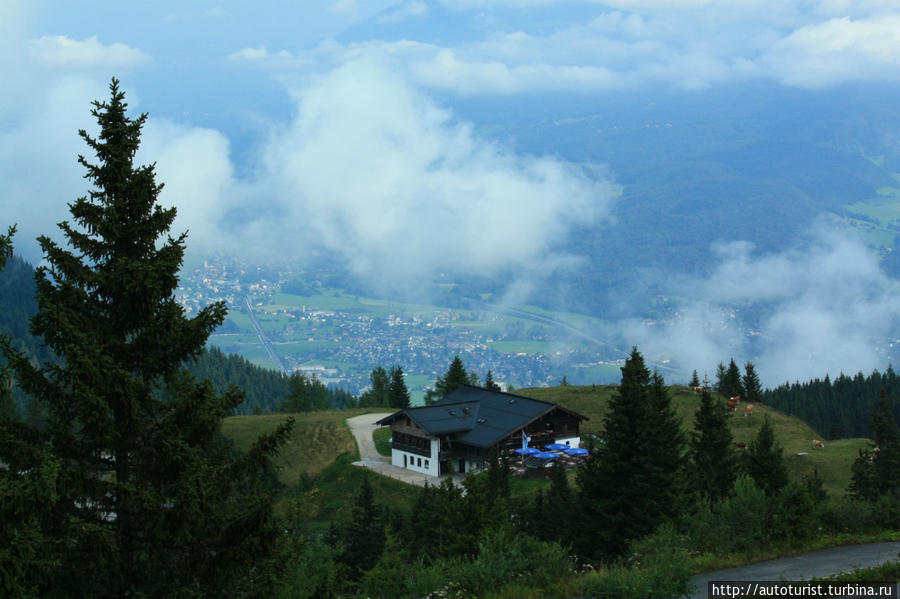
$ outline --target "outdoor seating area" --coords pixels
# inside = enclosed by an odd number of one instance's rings
[[[537,448],[525,446],[514,450],[515,457],[510,462],[511,473],[515,476],[534,478],[543,478],[549,475],[549,469],[557,459],[567,470],[579,467],[585,460],[589,452],[583,448],[574,448],[567,445],[554,443],[545,445],[543,451]]]

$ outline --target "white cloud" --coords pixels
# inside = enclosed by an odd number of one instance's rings
[[[85,69],[113,69],[132,68],[149,63],[152,59],[141,51],[121,43],[114,43],[110,45],[102,45],[96,36],[81,40],[75,40],[63,35],[45,36],[31,42],[31,50],[38,62],[54,67]]]
[[[379,61],[352,62],[328,74],[300,93],[299,115],[290,126],[271,137],[257,185],[277,194],[271,211],[279,216],[267,225],[278,229],[285,242],[318,244],[343,256],[356,273],[371,280],[408,284],[441,271],[491,274],[506,268],[533,269],[555,260],[554,247],[563,240],[571,222],[591,222],[604,216],[617,189],[608,183],[593,181],[577,169],[555,159],[518,156],[475,135],[468,124],[455,121],[452,114],[442,109]]]
[[[229,142],[220,132],[209,129],[182,126],[160,119],[150,119],[143,131],[141,150],[136,157],[137,164],[156,163],[157,181],[165,183],[159,199],[161,205],[177,207],[177,216],[172,228],[173,236],[185,231],[189,232],[188,243],[191,251],[199,253],[222,250],[224,240],[218,226],[218,221],[232,204],[239,186],[234,176],[229,154]]]
[[[769,78],[791,86],[814,87],[861,80],[896,81],[900,56],[898,40],[900,9],[895,2],[836,0],[811,6],[801,1],[749,0],[727,3],[699,0],[676,2],[657,0],[598,1],[593,19],[564,21],[541,27],[515,17],[519,9],[551,3],[538,0],[495,2],[472,1],[446,3],[448,7],[471,14],[470,33],[455,43],[436,44],[424,28],[417,38],[394,42],[374,38],[344,45],[331,42],[305,54],[326,70],[357,58],[390,55],[396,68],[411,73],[420,84],[467,94],[503,94],[552,90],[603,90],[662,83],[678,88],[701,89],[710,85],[753,78]],[[421,2],[406,2],[380,18],[392,20],[394,16],[425,15]],[[560,3],[559,14],[565,14],[565,3]]]
[[[717,248],[720,263],[707,279],[683,279],[671,293],[696,297],[679,305],[676,319],[649,327],[636,321],[624,325],[622,335],[652,355],[675,358],[684,372],[695,369],[713,374],[717,363],[734,357],[738,361],[754,361],[765,385],[774,386],[785,382],[848,373],[886,368],[885,348],[900,329],[900,288],[881,271],[876,257],[863,244],[825,229],[818,229],[811,240],[787,252],[756,255],[749,244],[737,243]],[[743,314],[752,304],[759,327],[748,337]]]
[[[784,82],[791,85],[816,88],[848,81],[896,81],[900,80],[900,15],[894,14],[870,19],[852,20],[848,17],[831,19],[825,22],[799,28],[773,45],[765,59],[773,73]]]

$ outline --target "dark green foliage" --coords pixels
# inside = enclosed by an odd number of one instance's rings
[[[325,385],[314,375],[308,376],[299,371],[292,374],[288,379],[288,393],[287,397],[278,410],[284,412],[305,412],[317,410],[327,410],[333,407],[331,394]]]
[[[725,381],[727,372],[724,364],[720,362],[717,366],[716,373],[716,380],[715,391],[721,394],[725,394],[724,389],[726,384]]]
[[[754,365],[750,362],[745,363],[745,373],[742,379],[743,389],[743,397],[746,402],[753,403],[757,403],[761,401],[762,395],[762,390],[760,381]]]
[[[484,386],[487,389],[497,391],[501,390],[499,385],[495,381],[492,374],[492,371],[489,369],[485,377],[485,381]]]
[[[113,79],[109,102],[95,102],[93,113],[101,127],[98,138],[79,132],[96,156],[96,165],[79,156],[94,189],[69,205],[74,221],[59,224],[71,251],[44,237],[39,238],[46,262],[36,273],[37,312],[31,320],[31,332],[41,337],[60,360],[39,366],[5,339],[2,349],[23,390],[48,410],[44,430],[23,429],[14,443],[4,444],[1,460],[8,463],[31,458],[33,470],[46,482],[55,475],[53,496],[33,507],[44,543],[43,563],[53,565],[53,575],[41,568],[23,573],[23,580],[37,580],[39,594],[77,596],[269,595],[274,588],[281,529],[272,518],[269,459],[286,436],[291,422],[258,441],[247,456],[235,457],[219,433],[220,420],[231,413],[243,398],[236,388],[221,396],[180,369],[182,364],[200,353],[209,335],[225,318],[224,303],[211,304],[189,320],[174,297],[186,236],[167,236],[176,211],[158,206],[154,167],[133,165],[146,115],[128,119],[124,97]],[[48,448],[52,455],[42,457],[39,447]]]
[[[373,492],[369,479],[365,477],[353,507],[350,521],[341,534],[344,547],[344,551],[340,559],[345,564],[354,572],[353,577],[358,578],[366,571],[372,568],[381,556],[385,541],[384,526],[381,506],[375,502]]]
[[[509,457],[507,454],[500,455],[495,447],[493,447],[488,457],[487,480],[486,492],[488,501],[493,502],[501,500],[508,502],[510,498],[510,487],[509,483],[511,474],[510,470]]]
[[[458,536],[462,526],[463,512],[463,498],[461,490],[453,485],[451,479],[444,479],[438,487],[428,486],[423,488],[411,512],[406,534],[407,545],[412,556],[421,556],[428,560],[456,555],[460,548]]]
[[[360,584],[361,593],[366,597],[389,599],[404,596],[407,586],[407,580],[411,570],[411,565],[405,561],[402,549],[396,535],[388,530],[385,534],[384,551],[375,566],[364,575]]]
[[[390,377],[387,371],[381,366],[377,366],[370,374],[371,388],[359,396],[359,407],[380,407],[389,405]]]
[[[388,394],[388,402],[390,407],[398,409],[402,409],[410,407],[411,396],[405,382],[403,370],[401,366],[396,366],[391,368],[390,377],[390,384]]]
[[[434,389],[428,389],[425,399],[427,405],[444,398],[461,386],[469,384],[478,386],[479,382],[476,374],[467,372],[462,361],[457,354],[452,361],[447,371],[444,376],[436,380]]]
[[[211,346],[199,354],[195,359],[185,362],[184,367],[199,380],[208,380],[212,383],[215,393],[223,394],[233,385],[238,387],[246,394],[243,402],[235,408],[235,414],[269,413],[276,412],[288,394],[288,380],[278,371],[257,366],[237,354],[227,354],[217,347]]]
[[[545,497],[547,509],[543,515],[545,521],[544,528],[544,535],[539,537],[543,540],[556,542],[565,545],[573,545],[578,520],[577,509],[577,500],[574,490],[569,484],[566,471],[560,460],[554,460],[551,472],[551,483]]]
[[[622,562],[585,575],[579,583],[580,589],[578,596],[612,599],[674,599],[688,595],[690,588],[691,562],[685,545],[686,539],[682,538],[672,526],[665,525],[652,534],[631,544],[627,559]]]
[[[677,472],[670,464],[678,462],[682,451],[677,430],[679,425],[673,414],[660,377],[650,374],[640,353],[634,348],[622,369],[622,381],[618,391],[611,399],[604,423],[604,447],[594,448],[577,476],[581,513],[580,547],[584,555],[595,556],[602,554],[613,556],[621,555],[629,542],[650,533],[667,518],[674,514],[674,490]]]
[[[742,381],[740,370],[732,357],[724,374],[719,383],[717,390],[719,393],[727,397],[741,396],[745,395],[745,390]]]
[[[744,470],[767,495],[774,496],[787,485],[788,480],[786,467],[783,458],[783,449],[775,442],[774,431],[767,413],[762,426],[756,437],[748,446],[747,450],[743,455],[743,462]]]
[[[876,370],[867,377],[860,373],[852,377],[842,374],[833,381],[828,376],[803,383],[785,384],[773,390],[766,390],[763,394],[763,402],[787,414],[799,417],[820,433],[827,434],[828,438],[873,437],[872,418],[877,408],[880,393],[883,388],[889,397],[900,397],[900,379],[890,366],[883,374]],[[900,402],[892,402],[891,411],[896,419],[900,419]]]
[[[693,388],[699,387],[700,385],[700,381],[698,376],[697,369],[693,370],[691,378],[689,382],[689,386]]]
[[[701,396],[701,403],[695,415],[695,421],[690,443],[691,475],[695,488],[708,500],[716,501],[724,497],[731,489],[737,475],[738,463],[732,436],[728,425],[729,411],[721,401],[714,399],[708,391],[704,391]]]
[[[852,467],[852,480],[849,491],[856,497],[872,501],[884,495],[892,495],[900,497],[900,437],[896,421],[886,395],[883,389],[877,410],[872,419],[872,425],[874,448],[867,450],[861,450]]]

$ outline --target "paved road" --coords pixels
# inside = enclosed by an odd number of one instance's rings
[[[890,561],[897,561],[900,550],[900,542],[885,542],[832,548],[810,553],[760,562],[755,564],[707,573],[693,577],[691,581],[694,589],[691,599],[707,599],[707,581],[795,581],[828,576],[857,569],[878,566]]]
[[[374,430],[378,428],[374,423],[390,413],[373,413],[362,415],[347,419],[347,423],[359,446],[360,461],[352,463],[356,466],[369,468],[382,475],[410,484],[421,486],[427,484],[436,486],[441,483],[443,477],[433,477],[392,465],[389,457],[380,455],[377,451],[372,436]],[[454,482],[458,487],[462,481],[462,476],[453,476]]]

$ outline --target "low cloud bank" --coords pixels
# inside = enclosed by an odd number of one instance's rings
[[[883,272],[875,255],[861,242],[820,225],[806,241],[791,251],[775,254],[758,252],[748,243],[735,243],[717,247],[719,265],[708,278],[684,278],[671,288],[672,295],[689,298],[678,304],[675,317],[668,323],[626,322],[619,333],[654,357],[673,360],[673,365],[684,373],[695,369],[714,378],[716,363],[733,358],[740,363],[753,360],[765,385],[771,386],[843,373],[852,374],[886,368],[890,360],[888,351],[900,332],[900,285]]]

